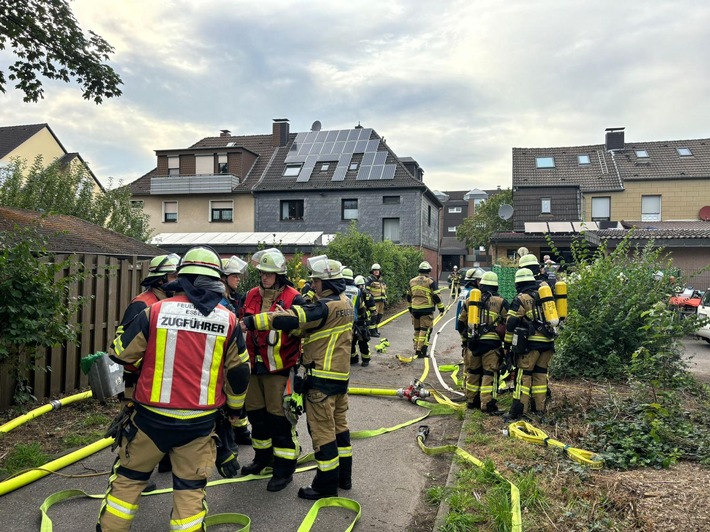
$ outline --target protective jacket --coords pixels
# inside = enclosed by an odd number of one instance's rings
[[[554,350],[554,336],[547,327],[542,309],[537,294],[538,286],[534,285],[522,289],[516,296],[511,303],[506,326],[505,345],[510,346],[516,327],[521,326],[528,327],[529,331],[528,342],[528,349],[541,351]]]
[[[381,301],[386,301],[386,284],[382,278],[382,276],[377,277],[371,273],[366,280],[366,286],[367,290],[371,293],[373,297],[376,302]]]
[[[409,304],[410,310],[414,316],[433,314],[436,306],[442,313],[445,308],[439,296],[439,290],[436,281],[427,275],[420,274],[416,277],[412,278],[409,282],[409,286],[406,297]]]
[[[265,313],[245,317],[244,322],[248,329],[266,330],[273,329],[284,331],[300,330],[303,335],[302,364],[308,368],[308,385],[318,389],[328,395],[343,394],[347,392],[350,370],[350,349],[354,314],[352,302],[342,293],[337,294],[330,290],[325,290],[314,303],[303,306],[294,305],[292,309],[283,312]]]
[[[276,330],[257,330],[247,333],[247,347],[253,373],[271,373],[280,372],[289,369],[297,364],[301,353],[301,338]],[[277,304],[285,309],[289,309],[295,304],[304,304],[305,300],[296,289],[290,286],[286,286],[281,290],[265,290],[260,287],[253,288],[247,294],[244,305],[244,316],[257,315],[265,311],[273,312]]]
[[[482,314],[481,315],[481,321],[477,331],[468,331],[468,311],[466,307],[462,309],[457,322],[457,330],[461,333],[469,336],[469,340],[468,346],[474,355],[478,355],[500,347],[502,342],[501,338],[496,331],[497,326],[506,323],[509,307],[509,303],[495,292],[485,291],[482,296],[481,303]]]
[[[149,306],[168,297],[166,293],[161,288],[152,288],[139,294],[133,298],[124,312],[119,328],[118,334],[124,330],[126,325],[134,318]]]
[[[363,295],[360,289],[353,284],[346,284],[345,292],[344,293],[353,304],[354,314],[354,322],[360,322],[366,318],[367,311]]]
[[[241,371],[234,371],[248,360],[245,344],[234,314],[218,304],[208,316],[202,315],[184,293],[157,303],[146,309],[133,320],[123,334],[116,337],[110,354],[112,359],[123,365],[134,365],[141,360],[141,372],[134,395],[135,401],[154,413],[180,419],[191,419],[213,413],[226,402],[228,408],[238,410],[243,406],[248,378],[244,379]],[[228,381],[225,387],[225,373]]]
[[[457,272],[455,273],[452,272],[448,277],[448,282],[455,286],[456,286],[460,285],[461,277],[460,273]]]
[[[361,289],[362,299],[367,312],[363,314],[358,313],[357,321],[362,325],[365,324],[370,317],[370,315],[376,313],[376,306],[374,298],[370,292],[365,289]]]

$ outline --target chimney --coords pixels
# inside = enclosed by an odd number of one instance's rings
[[[275,147],[284,146],[288,143],[289,133],[289,119],[273,119],[273,123],[272,144]]]
[[[231,131],[226,129],[222,129],[224,130],[220,130],[220,137],[230,137],[231,135]]]
[[[609,151],[616,150],[620,150],[624,149],[624,126],[619,128],[606,128],[605,140],[606,150]]]

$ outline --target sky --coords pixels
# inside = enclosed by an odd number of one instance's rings
[[[129,183],[155,167],[155,150],[186,147],[225,128],[235,135],[270,134],[273,118],[288,118],[292,132],[308,131],[317,119],[325,130],[351,128],[358,124],[375,129],[399,157],[414,157],[423,169],[428,188],[443,191],[504,188],[511,186],[512,148],[602,144],[606,127],[626,127],[626,142],[710,138],[710,3],[693,0],[505,0],[422,1],[418,0],[259,0],[75,0],[69,3],[83,29],[96,31],[116,49],[109,62],[123,79],[123,95],[98,105],[83,99],[78,85],[46,81],[44,99],[37,103],[22,103],[22,93],[11,86],[0,97],[0,126],[47,122],[69,152],[79,152],[102,182]],[[0,69],[5,70],[14,59],[7,50],[0,52]]]

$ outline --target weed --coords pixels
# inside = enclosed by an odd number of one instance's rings
[[[94,414],[90,414],[83,418],[81,422],[82,426],[87,428],[98,427],[104,427],[108,425],[111,420],[108,416],[100,413],[96,413]]]
[[[435,486],[430,488],[426,491],[426,495],[427,501],[432,505],[440,505],[445,498],[446,494],[446,488],[443,486]]]
[[[4,467],[0,469],[0,473],[10,475],[22,470],[38,467],[43,465],[49,461],[50,457],[43,452],[41,446],[37,441],[29,444],[18,444],[14,449],[9,452],[4,461]]]
[[[63,445],[67,448],[82,447],[89,445],[102,438],[104,434],[94,431],[84,433],[74,433],[66,435],[62,440]]]

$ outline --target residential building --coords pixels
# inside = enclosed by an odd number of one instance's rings
[[[570,257],[570,242],[583,231],[592,244],[609,235],[625,234],[633,226],[646,230],[640,242],[650,237],[648,231],[662,230],[658,235],[668,246],[681,270],[692,271],[695,260],[688,262],[679,248],[692,248],[705,257],[705,265],[710,261],[710,251],[704,243],[707,229],[700,221],[705,219],[701,213],[710,212],[710,139],[639,142],[626,142],[624,128],[611,128],[606,131],[605,144],[547,148],[513,148],[513,231],[494,235],[492,253],[494,260],[502,256],[514,258],[516,250],[522,246],[539,256],[552,253],[546,238],[551,238],[559,252],[558,259]]]
[[[47,123],[0,127],[0,169],[7,166],[17,159],[24,161],[30,167],[39,155],[42,159],[42,163],[45,167],[57,161],[63,167],[72,167],[76,165],[81,165],[95,183],[96,192],[103,191],[102,185],[82,158],[79,153],[67,151]]]
[[[243,238],[252,246],[255,240],[244,235],[230,241],[229,233],[262,233],[268,236],[292,233],[330,235],[346,230],[351,223],[377,241],[385,240],[420,247],[432,265],[438,264],[440,202],[423,182],[423,171],[414,159],[398,157],[373,129],[359,126],[351,129],[324,131],[317,121],[310,132],[291,133],[287,119],[275,119],[271,135],[233,136],[226,130],[218,137],[208,137],[186,149],[156,150],[157,167],[130,185],[134,201],[142,201],[144,209],[151,217],[151,226],[163,246],[174,240],[173,234],[180,233],[180,243],[221,243],[233,250],[241,249],[238,240]],[[224,233],[223,237],[213,239],[211,233]],[[317,245],[318,237],[310,245]]]

